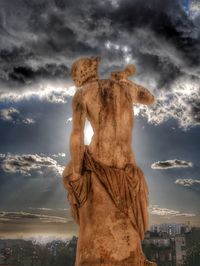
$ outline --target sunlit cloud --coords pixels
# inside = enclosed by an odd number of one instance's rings
[[[128,63],[132,62],[132,64],[134,60],[133,59],[130,47],[127,45],[122,45],[115,43],[112,42],[108,40],[108,41],[105,42],[105,48],[108,50],[112,51],[121,52],[123,56],[125,62]]]
[[[64,87],[54,86],[46,84],[44,85],[39,85],[39,89],[34,86],[25,88],[20,94],[18,91],[8,91],[10,92],[2,91],[0,94],[0,101],[18,102],[23,100],[36,99],[42,100],[54,103],[66,103],[68,97],[72,97],[75,94],[76,88],[75,86]]]
[[[72,117],[70,117],[67,119],[67,123],[72,122]]]
[[[25,117],[22,115],[18,109],[11,107],[9,108],[5,108],[0,110],[0,119],[2,119],[4,121],[9,122],[15,124],[22,124],[20,123],[27,124],[34,124],[35,122],[35,120],[31,118]]]
[[[28,209],[32,210],[47,211],[47,212],[50,211],[55,211],[53,212],[58,211],[63,211],[61,212],[65,211],[63,212],[67,211],[70,211],[69,207],[68,209],[66,208],[53,208],[39,207],[28,207]]]
[[[33,222],[48,223],[67,223],[69,220],[63,217],[53,216],[45,215],[41,214],[29,213],[21,211],[22,212],[13,212],[1,211],[0,214],[0,222],[9,222],[13,223],[17,221],[18,222],[27,222],[27,223],[31,221]]]
[[[13,108],[6,108],[8,109],[4,109],[0,110],[0,116],[2,120],[11,122],[11,120],[12,122],[14,118],[13,117],[14,115],[18,115],[19,113],[19,111],[17,109]]]
[[[27,209],[34,210],[47,211],[55,211],[53,210],[55,209],[42,207],[38,208],[30,207]]]
[[[58,164],[58,162],[51,158],[52,157],[37,155],[39,154],[29,154],[15,155],[8,153],[3,159],[1,162],[1,167],[3,171],[12,174],[19,173],[24,176],[31,176],[31,172],[34,171],[41,173],[41,169],[43,172],[48,171],[52,171],[57,175],[61,175],[64,169],[64,167]]]
[[[179,168],[185,168],[192,167],[192,163],[190,162],[185,161],[176,159],[172,159],[174,160],[158,161],[156,162],[151,165],[151,168],[154,169],[162,169]]]
[[[179,124],[180,128],[186,129],[190,128],[194,126],[200,125],[200,120],[199,97],[199,80],[195,79],[191,80],[192,79],[179,78],[181,79],[175,81],[170,91],[161,90],[161,92],[157,92],[156,100],[156,104],[149,107],[142,105],[138,107],[140,110],[140,114],[147,119],[148,122],[155,125],[158,125],[166,121],[171,118],[175,119]]]
[[[66,157],[66,154],[62,152],[59,153],[51,155],[53,157],[57,157],[55,158],[60,157]]]
[[[149,210],[151,214],[154,214],[160,216],[168,216],[175,217],[173,216],[177,217],[179,216],[192,217],[197,216],[193,213],[189,213],[181,212],[177,210],[174,210],[166,208],[162,208],[157,205],[153,205],[155,206],[150,206]]]
[[[186,178],[182,179],[177,179],[175,182],[175,184],[180,185],[186,187],[190,187],[197,184],[200,184],[200,180],[196,179],[190,179],[192,178],[185,179]]]
[[[181,128],[185,130],[200,124],[199,94],[200,86],[199,88],[200,78],[198,68],[194,66],[193,68],[187,66],[186,62],[184,60],[183,56],[177,48],[170,43],[166,43],[165,39],[160,38],[155,32],[148,28],[142,29],[141,28],[134,31],[134,37],[131,39],[135,48],[148,57],[148,55],[157,58],[162,68],[162,72],[152,73],[150,69],[146,72],[139,73],[141,74],[135,77],[135,80],[149,89],[156,96],[156,104],[151,106],[139,105],[139,114],[146,118],[149,123],[156,125],[160,125],[170,119],[176,120]],[[127,51],[124,55],[126,63],[134,63],[134,59],[136,62],[136,68],[137,66],[138,58],[134,56],[134,50]],[[106,44],[106,48],[110,53],[114,53],[115,47],[110,39]],[[158,78],[161,73],[162,77]],[[145,57],[143,59],[145,62]],[[180,75],[180,70],[182,74]]]
[[[192,0],[190,4],[190,14],[192,18],[196,18],[200,13],[200,4],[199,0]]]

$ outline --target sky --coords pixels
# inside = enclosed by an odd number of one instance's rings
[[[69,140],[71,129],[71,101],[76,89],[70,76],[70,69],[73,62],[80,57],[101,56],[99,71],[100,78],[108,78],[111,71],[122,70],[128,64],[135,64],[138,72],[131,79],[149,89],[156,96],[156,104],[152,106],[137,105],[133,107],[135,111],[135,123],[132,147],[135,153],[137,164],[143,169],[149,188],[149,202],[150,224],[161,223],[190,223],[195,226],[200,226],[199,194],[200,190],[200,165],[199,156],[200,144],[199,139],[200,125],[200,5],[198,1],[164,0],[108,0],[96,1],[86,0],[82,1],[60,0],[0,0],[0,237],[14,237],[53,236],[66,237],[77,234],[78,227],[71,217],[65,189],[62,183],[61,174],[64,167],[70,159],[69,148]],[[92,129],[87,121],[85,128],[85,143],[89,144],[92,134]]]

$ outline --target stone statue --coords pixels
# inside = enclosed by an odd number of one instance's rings
[[[99,265],[110,266],[124,266],[157,265],[147,261],[142,251],[141,242],[148,225],[148,190],[142,170],[137,166],[131,146],[132,138],[132,131],[134,122],[133,103],[139,103],[149,105],[154,103],[154,97],[147,89],[128,80],[128,76],[135,74],[135,65],[128,65],[124,71],[111,73],[110,79],[98,79],[98,66],[100,58],[81,58],[73,64],[71,74],[77,89],[72,101],[73,117],[73,126],[70,141],[70,148],[71,160],[65,168],[63,174],[64,187],[68,190],[68,199],[73,217],[79,225],[79,237],[77,245],[76,266],[95,266]],[[86,118],[90,121],[94,133],[90,145],[84,145],[84,124]]]

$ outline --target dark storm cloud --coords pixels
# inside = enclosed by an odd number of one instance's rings
[[[17,3],[13,6],[3,1],[2,4],[1,19],[2,37],[1,46],[1,58],[5,64],[4,69],[6,74],[7,62],[12,63],[4,78],[17,80],[24,82],[26,77],[30,78],[42,74],[51,76],[52,71],[57,72],[57,76],[64,71],[65,74],[63,63],[71,62],[75,57],[93,53],[94,52],[103,52],[105,40],[108,40],[123,44],[130,44],[132,52],[141,62],[145,60],[147,68],[156,67],[155,71],[164,69],[165,76],[169,73],[170,78],[172,72],[179,72],[175,63],[168,60],[168,65],[161,64],[159,50],[162,52],[162,48],[156,47],[156,41],[167,41],[171,44],[174,44],[175,48],[182,48],[182,52],[186,51],[187,60],[191,61],[193,59],[197,60],[197,56],[188,52],[194,49],[189,41],[193,39],[190,32],[193,25],[186,16],[178,2],[165,1],[165,4],[158,1],[149,1],[146,3],[143,1],[119,1],[119,8],[112,8],[112,2],[108,1],[104,1],[101,3],[95,3],[92,1],[80,2],[78,6],[75,1],[28,1],[24,0]],[[152,40],[149,39],[149,35],[152,35]],[[47,64],[54,61],[53,65]],[[175,15],[175,9],[179,15]],[[62,67],[59,71],[59,63]],[[166,52],[162,57],[166,57]],[[18,21],[19,14],[21,19]],[[119,54],[117,60],[119,62]],[[12,11],[12,18],[10,14]]]
[[[70,22],[71,20],[79,18],[72,12],[71,5],[73,9],[72,3],[65,4],[63,9],[60,8],[61,4],[56,1],[19,1],[13,5],[1,0],[0,25],[1,29],[0,54],[2,70],[1,71],[1,79],[2,83],[6,83],[10,82],[23,84],[31,81],[37,78],[67,78],[69,73],[67,64],[71,58],[80,54],[90,53],[94,49],[85,43],[80,41],[79,42],[75,24],[75,30]],[[20,21],[18,18],[20,15]]]
[[[8,78],[19,83],[24,84],[29,84],[36,80],[41,79],[50,79],[54,80],[55,78],[58,79],[63,79],[67,77],[68,75],[68,69],[67,67],[63,65],[47,64],[46,65],[41,67],[37,69],[34,69],[29,66],[24,66],[14,67],[10,73]]]
[[[1,1],[0,22],[1,37],[0,42],[0,67],[1,99],[5,99],[9,92],[4,88],[13,86],[9,91],[13,93],[15,86],[19,90],[34,90],[30,87],[22,88],[41,80],[67,80],[69,76],[69,69],[72,63],[77,57],[99,54],[103,57],[101,73],[107,73],[108,69],[120,68],[127,62],[135,62],[138,68],[138,73],[136,80],[146,86],[155,93],[158,100],[155,106],[148,109],[141,107],[139,112],[153,124],[159,124],[170,118],[175,118],[184,129],[200,123],[199,108],[200,110],[199,91],[200,38],[199,21],[200,17],[198,13],[194,16],[186,14],[180,1],[168,1],[153,0],[149,1],[107,0],[96,2],[88,0],[79,2],[68,0],[33,1],[21,0],[14,5],[7,1]],[[107,45],[109,41],[111,45]]]
[[[192,163],[190,162],[185,161],[181,160],[174,159],[174,160],[159,161],[152,164],[151,167],[153,169],[162,169],[179,168],[185,168],[192,167]]]
[[[1,167],[4,172],[10,173],[12,174],[19,173],[25,176],[31,176],[31,172],[35,171],[39,174],[45,174],[45,171],[51,171],[55,173],[53,174],[61,175],[63,170],[62,166],[58,164],[58,162],[53,159],[49,157],[42,156],[37,154],[28,154],[16,155],[8,154],[4,156],[1,162]]]

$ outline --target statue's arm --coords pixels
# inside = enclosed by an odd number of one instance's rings
[[[129,92],[130,92],[133,103],[138,103],[147,105],[151,105],[151,104],[155,103],[155,99],[154,95],[150,93],[147,89],[142,86],[130,81],[128,81],[127,84],[129,88]]]
[[[77,178],[81,175],[82,167],[84,152],[84,127],[86,115],[86,109],[83,100],[82,93],[79,89],[74,96],[72,100],[72,109],[73,113],[72,126],[72,130],[70,138],[70,151],[72,162],[73,172],[72,179],[76,179]]]

